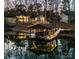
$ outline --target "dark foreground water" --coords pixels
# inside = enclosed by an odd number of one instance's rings
[[[25,46],[24,47],[18,46],[15,45],[14,42],[12,42],[9,40],[8,44],[6,41],[5,44],[5,59],[74,59],[75,52],[74,48],[70,48],[69,51],[65,52],[62,52],[63,48],[62,50],[62,45],[60,43],[57,49],[55,50],[58,52],[54,52],[49,54],[40,54],[38,55],[32,52],[27,49],[28,47],[28,41],[24,41]]]

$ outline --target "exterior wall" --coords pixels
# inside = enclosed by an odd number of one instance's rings
[[[5,17],[5,24],[15,24],[16,22],[16,18],[14,17]]]

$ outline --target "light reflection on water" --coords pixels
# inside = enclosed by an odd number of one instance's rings
[[[50,54],[46,54],[38,55],[34,53],[29,51],[30,50],[27,50],[28,45],[28,41],[26,41],[24,42],[25,46],[25,47],[18,46],[18,48],[13,42],[9,41],[9,43],[6,43],[5,41],[5,59],[74,59],[74,49],[72,48],[71,47],[67,55],[64,55],[62,51],[61,46],[58,46],[57,51],[59,51],[55,53],[55,52]]]

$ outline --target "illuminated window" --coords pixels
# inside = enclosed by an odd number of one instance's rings
[[[20,34],[19,32],[17,38],[20,39],[25,39],[26,37],[26,33],[24,33],[20,32]]]
[[[19,22],[23,23],[28,22],[29,18],[29,16],[17,16],[18,20],[18,22]]]
[[[42,23],[46,22],[45,21],[45,18],[44,17],[40,17]]]

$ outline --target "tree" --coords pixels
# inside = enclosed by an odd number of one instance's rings
[[[47,17],[46,13],[47,9],[47,0],[45,0],[45,7],[44,5],[45,9],[44,7],[45,11],[45,19]]]
[[[63,0],[64,8],[63,7],[64,11],[63,11],[68,17],[68,23],[71,23],[74,16],[75,19],[74,14],[72,14],[72,11],[70,9],[70,4],[71,0]],[[74,2],[74,1],[73,0],[73,2]],[[73,10],[73,12],[74,12],[74,11]],[[74,21],[74,20],[73,19],[73,21]]]
[[[28,11],[30,14],[30,16],[35,17],[40,15],[41,8],[41,4],[39,3],[34,3],[36,4],[32,4],[28,7]]]

